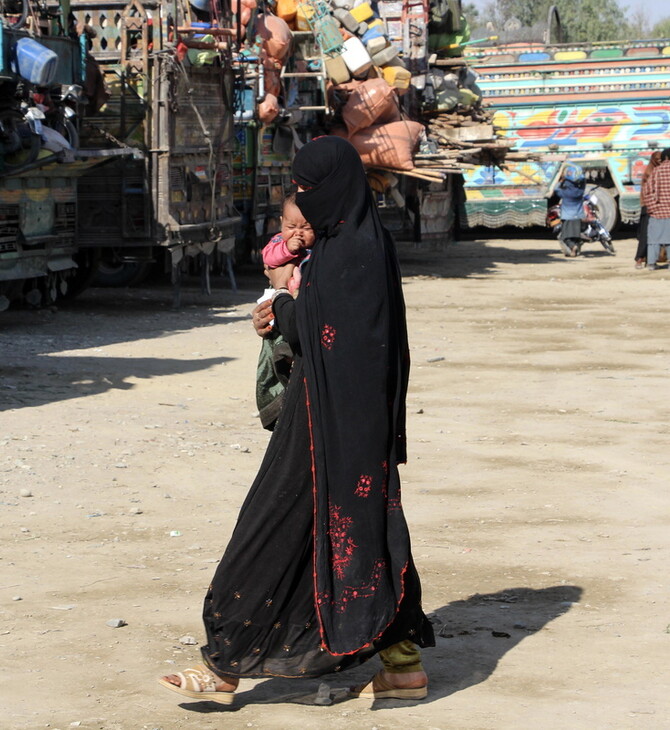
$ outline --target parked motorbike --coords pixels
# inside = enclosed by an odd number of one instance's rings
[[[597,188],[593,188],[585,193],[583,204],[583,213],[581,231],[582,244],[588,242],[599,242],[608,253],[616,255],[611,236],[609,232],[603,225],[598,216],[598,209]],[[559,240],[562,224],[560,213],[560,204],[549,207],[547,214],[546,223],[554,232]]]

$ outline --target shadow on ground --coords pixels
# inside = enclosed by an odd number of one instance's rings
[[[112,390],[131,390],[135,385],[128,378],[149,379],[166,375],[185,374],[216,367],[234,359],[225,357],[184,359],[160,358],[109,358],[46,356],[40,355],[33,358],[29,366],[0,366],[0,379],[2,383],[0,394],[0,411],[30,407],[37,407],[45,404],[93,395]],[[185,407],[180,396],[176,395],[173,403],[165,404],[177,407]]]
[[[373,710],[420,705],[443,698],[484,681],[494,673],[501,658],[526,638],[545,628],[547,624],[564,614],[581,599],[582,588],[569,584],[539,589],[515,587],[488,594],[476,594],[467,599],[450,603],[430,614],[436,632],[436,647],[422,651],[423,662],[430,679],[428,699],[418,701],[382,700],[374,701],[350,698],[347,687],[369,680],[377,669],[377,662],[340,674],[331,674],[319,680],[294,680],[274,678],[259,683],[249,691],[240,691],[236,696],[234,705],[225,708],[212,702],[202,701],[179,704],[182,709],[203,713],[233,711],[246,705],[287,703],[314,705],[318,695],[323,696],[325,683],[330,691],[331,704],[348,701],[360,706],[371,705]]]
[[[529,264],[551,264],[555,266],[568,266],[574,264],[575,260],[564,256],[556,239],[547,229],[525,229],[508,228],[492,230],[482,229],[467,232],[445,245],[429,241],[418,245],[399,241],[398,246],[401,270],[404,276],[429,276],[441,278],[475,278],[492,275],[499,263]],[[584,243],[580,259],[612,256],[598,243]]]
[[[215,291],[209,296],[201,294],[197,288],[188,288],[183,299],[193,303],[177,311],[171,310],[169,287],[152,289],[91,289],[63,308],[9,310],[0,317],[0,348],[4,355],[0,367],[0,410],[37,406],[52,402],[97,394],[111,390],[133,388],[130,378],[149,379],[166,375],[183,374],[212,368],[232,360],[224,354],[215,358],[132,357],[134,341],[163,338],[179,332],[237,323],[248,329],[250,338],[254,338],[250,315],[254,299],[250,293],[232,292],[229,288]],[[110,356],[106,346],[129,344],[127,357]]]

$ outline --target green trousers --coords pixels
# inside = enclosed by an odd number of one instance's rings
[[[379,654],[383,664],[384,670],[390,673],[406,673],[419,671],[423,671],[419,649],[411,640],[405,640],[380,651]]]

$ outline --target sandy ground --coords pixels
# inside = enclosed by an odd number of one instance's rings
[[[402,249],[413,365],[408,406],[410,461],[402,470],[405,505],[426,601],[440,636],[424,657],[431,681],[429,699],[420,703],[342,701],[343,688],[372,674],[377,662],[327,679],[337,702],[324,708],[310,704],[319,681],[245,680],[232,710],[204,702],[188,703],[158,686],[155,677],[198,660],[198,645],[180,643],[188,635],[201,642],[200,603],[268,440],[255,417],[254,378],[259,341],[250,327],[249,312],[263,285],[260,277],[244,277],[236,295],[221,281],[210,299],[187,287],[182,311],[172,312],[168,289],[90,290],[67,310],[6,312],[1,318],[0,540],[0,729],[81,727],[109,730],[360,728],[365,730],[664,729],[670,728],[669,489],[669,355],[670,272],[633,270],[634,241],[619,241],[617,258],[588,246],[581,260],[564,259],[554,241],[548,240],[470,240],[442,251]],[[118,629],[106,624],[116,618],[127,623]]]

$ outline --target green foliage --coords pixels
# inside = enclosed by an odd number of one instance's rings
[[[623,40],[629,37],[630,30],[625,9],[620,6],[618,0],[494,0],[487,6],[486,15],[495,19],[500,28],[506,21],[515,18],[526,28],[538,24],[546,24],[550,5],[556,5],[562,21],[564,40],[568,42],[592,42],[612,40]]]
[[[670,17],[666,17],[654,25],[651,32],[651,37],[661,39],[670,38]]]
[[[471,2],[465,2],[462,6],[462,13],[467,20],[470,27],[474,27],[479,25],[481,19],[479,11],[477,7]]]
[[[567,41],[586,42],[592,42],[612,40],[625,40],[628,36],[628,24],[625,10],[618,4],[617,0],[580,0],[576,2],[572,0],[557,0],[556,3],[561,19]]]

